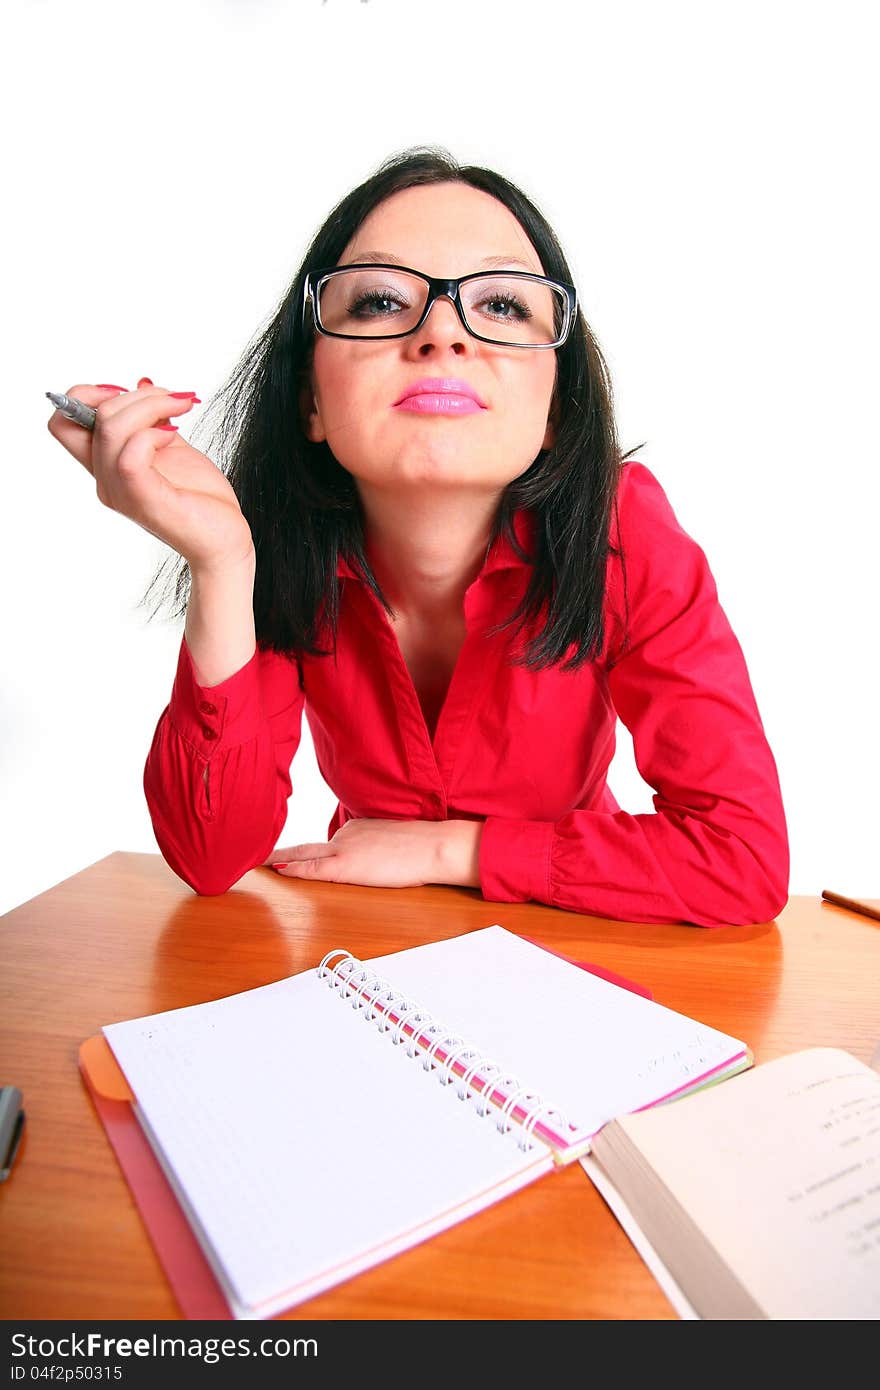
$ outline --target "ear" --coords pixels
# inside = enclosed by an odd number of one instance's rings
[[[303,375],[299,393],[299,408],[304,431],[310,442],[316,443],[326,441],[326,435],[319,407],[316,401],[309,373]]]

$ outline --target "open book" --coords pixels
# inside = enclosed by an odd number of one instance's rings
[[[362,962],[340,949],[299,975],[218,1000],[106,1026],[102,1031],[134,1100],[134,1112],[202,1247],[234,1317],[270,1317],[436,1233],[588,1151],[593,1136],[612,1118],[732,1075],[753,1062],[745,1043],[592,974],[494,925],[454,938]]]
[[[880,1318],[880,1074],[842,1049],[812,1047],[760,1065],[729,1083],[655,1109],[615,1119],[596,1136],[583,1166],[648,1263],[659,1257],[659,1282],[667,1271],[674,1285],[666,1290],[677,1307],[676,1288],[699,1317],[710,1319],[852,1320]]]

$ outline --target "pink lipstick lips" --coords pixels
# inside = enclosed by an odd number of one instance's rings
[[[416,413],[458,415],[477,413],[487,408],[468,382],[454,378],[423,378],[410,384],[394,404],[394,408]]]

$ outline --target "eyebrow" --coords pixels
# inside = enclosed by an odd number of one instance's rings
[[[543,275],[543,271],[537,269],[531,264],[516,256],[494,255],[486,257],[477,263],[478,268],[497,268],[517,266],[533,274]],[[385,251],[366,251],[357,253],[356,262],[381,263],[393,264],[403,266],[403,262],[395,254]]]

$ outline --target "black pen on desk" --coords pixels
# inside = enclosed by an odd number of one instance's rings
[[[22,1137],[25,1115],[22,1106],[22,1092],[15,1086],[1,1086],[0,1091],[0,1181],[5,1181],[9,1175]]]
[[[61,393],[46,391],[46,395],[52,402],[55,407],[62,415],[89,430],[94,430],[96,418],[96,410],[74,397]]]
[[[828,890],[822,890],[821,895],[822,899],[831,903],[845,908],[861,915],[880,920],[880,910],[863,901],[852,899]]]

